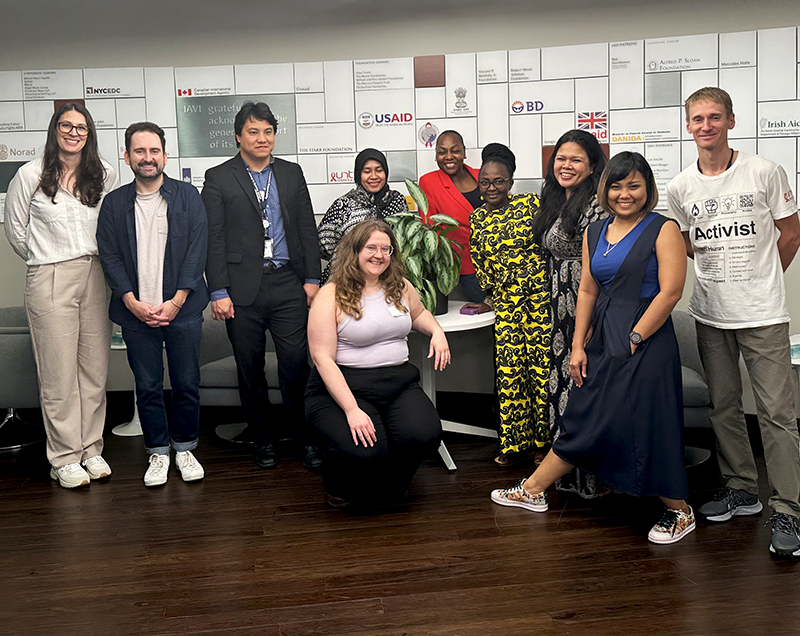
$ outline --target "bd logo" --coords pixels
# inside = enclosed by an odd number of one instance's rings
[[[527,113],[543,111],[544,107],[544,103],[541,101],[528,101],[524,102],[517,100],[512,103],[511,107],[512,113],[519,114],[526,111]]]

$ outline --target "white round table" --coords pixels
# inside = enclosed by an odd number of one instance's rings
[[[469,315],[460,313],[461,308],[465,305],[465,301],[448,301],[448,313],[434,317],[446,333],[471,330],[491,326],[495,321],[495,315],[492,311],[481,314]],[[427,342],[423,341],[425,349],[422,353],[421,376],[421,387],[436,406],[436,382],[433,358],[427,358]],[[497,438],[498,434],[496,430],[469,425],[442,419],[442,427],[444,431],[493,438]],[[456,466],[443,441],[439,448],[439,454],[449,470],[456,470]]]

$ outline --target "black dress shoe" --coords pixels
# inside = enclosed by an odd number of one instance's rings
[[[338,509],[342,509],[350,507],[350,503],[346,500],[342,498],[331,495],[326,493],[326,498],[328,505],[334,508]]]
[[[255,460],[259,467],[264,468],[273,468],[277,467],[279,460],[277,455],[272,445],[268,444],[269,445],[260,445],[256,447]]]
[[[311,445],[306,445],[304,451],[304,455],[302,461],[302,465],[305,469],[313,472],[320,470],[323,464],[323,460],[315,446]]]

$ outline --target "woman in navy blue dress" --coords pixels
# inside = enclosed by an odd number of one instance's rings
[[[541,512],[547,511],[546,487],[577,466],[603,479],[619,491],[638,496],[659,496],[667,508],[662,518],[651,530],[647,538],[654,543],[675,543],[695,528],[694,514],[684,499],[689,495],[683,456],[683,414],[679,351],[670,315],[682,293],[686,272],[685,246],[677,224],[653,211],[659,197],[651,168],[640,153],[622,152],[609,162],[600,180],[598,202],[612,217],[590,224],[583,238],[583,272],[579,289],[570,370],[574,383],[563,418],[561,434],[535,474],[511,488],[492,491],[495,503]]]

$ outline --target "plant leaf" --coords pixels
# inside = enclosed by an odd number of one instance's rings
[[[425,308],[433,314],[435,310],[436,300],[436,291],[433,284],[428,279],[423,279],[423,288],[420,294],[420,298]]]
[[[427,218],[429,207],[427,197],[424,192],[415,181],[406,178],[405,183],[410,195],[416,204],[420,214],[423,219]]]
[[[410,254],[405,263],[409,280],[413,283],[415,287],[418,287],[417,282],[422,280],[423,274],[422,258],[417,254]]]
[[[452,226],[456,227],[460,225],[460,224],[457,220],[450,216],[442,213],[432,214],[428,221],[441,225],[446,226]]]
[[[385,221],[391,224],[395,223],[397,219],[398,220],[406,218],[418,218],[419,216],[416,212],[406,211],[402,211],[383,218]]]
[[[425,259],[430,262],[435,260],[439,244],[439,238],[434,230],[429,229],[424,232],[423,238],[424,240],[424,249]]]
[[[409,241],[416,235],[421,232],[425,230],[422,222],[417,216],[417,220],[411,220],[407,221],[404,227],[407,237]]]

